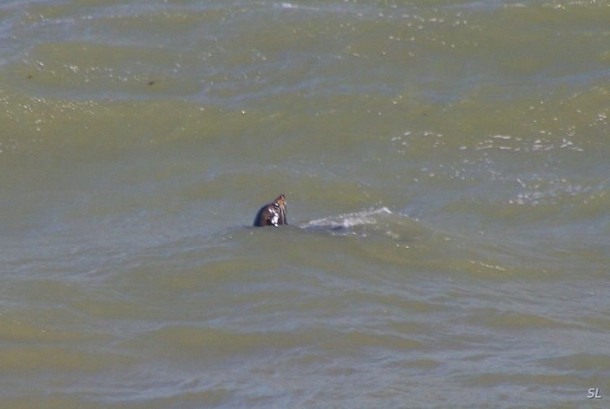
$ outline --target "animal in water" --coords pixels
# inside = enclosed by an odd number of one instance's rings
[[[273,202],[262,207],[258,212],[254,220],[253,225],[257,227],[264,226],[276,226],[288,224],[286,214],[286,199],[284,194],[280,194]]]

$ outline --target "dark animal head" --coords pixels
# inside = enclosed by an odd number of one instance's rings
[[[254,226],[277,226],[287,224],[286,209],[286,200],[283,194],[279,196],[271,203],[262,207],[259,211],[254,221]]]

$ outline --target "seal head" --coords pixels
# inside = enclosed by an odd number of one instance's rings
[[[262,207],[258,212],[255,218],[253,225],[257,227],[264,226],[276,226],[288,224],[286,216],[286,201],[285,196],[281,193],[273,202]]]

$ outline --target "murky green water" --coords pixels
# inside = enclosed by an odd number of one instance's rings
[[[374,408],[602,408],[610,393],[609,301],[610,285],[610,123],[610,3],[603,1],[404,1],[209,2],[205,1],[104,2],[51,0],[0,4],[0,276],[0,406],[14,408]],[[258,229],[249,227],[258,208],[281,193],[287,196],[290,227]]]

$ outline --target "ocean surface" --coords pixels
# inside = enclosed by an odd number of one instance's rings
[[[255,1],[3,0],[0,11],[0,407],[14,409],[165,408],[321,408],[608,408],[610,389],[610,1],[604,0],[323,0]],[[287,198],[289,226],[252,228],[257,210],[283,192]]]

